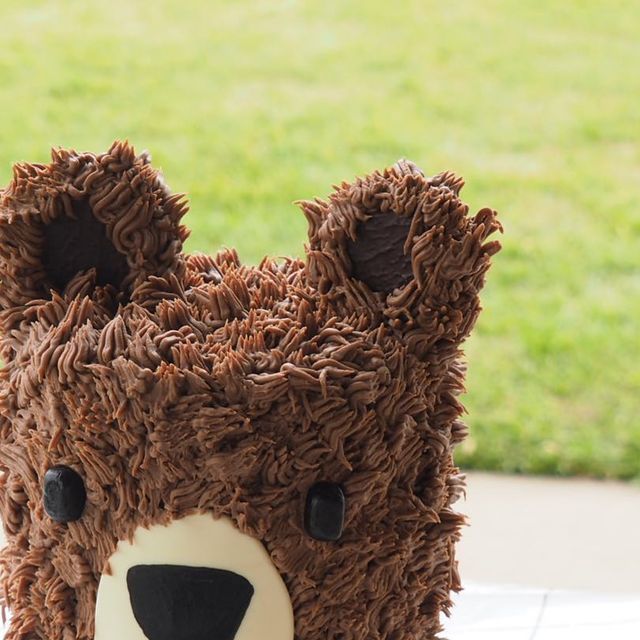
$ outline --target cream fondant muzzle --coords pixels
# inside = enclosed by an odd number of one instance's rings
[[[137,530],[131,543],[121,541],[108,562],[108,569],[101,578],[97,598],[95,640],[163,640],[169,638],[180,640],[181,629],[167,627],[185,625],[184,614],[194,617],[188,622],[213,640],[292,640],[294,632],[293,614],[289,594],[283,581],[262,544],[257,540],[239,532],[228,518],[215,519],[210,515],[193,515],[173,522],[169,525]],[[155,606],[163,630],[156,635],[147,635],[133,611],[137,607],[146,608],[147,617],[153,617]],[[144,584],[133,584],[132,576],[144,573],[153,586],[144,593],[139,593]],[[224,595],[224,610],[216,609],[217,603],[209,598],[217,592]],[[228,593],[243,587],[242,602],[236,602]],[[233,634],[234,618],[241,623]],[[181,580],[172,586],[171,582],[177,574]],[[191,632],[184,628],[185,637],[194,637]]]

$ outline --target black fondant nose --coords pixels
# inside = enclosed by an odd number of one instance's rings
[[[247,579],[231,571],[216,569],[171,565],[136,565],[128,570],[127,581],[132,609],[137,622],[149,640],[233,640],[242,622],[254,592],[253,586]]]

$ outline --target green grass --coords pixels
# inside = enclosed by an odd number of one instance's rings
[[[450,167],[468,179],[464,195],[474,210],[488,204],[501,211],[507,235],[484,295],[485,312],[468,347],[470,366],[467,402],[472,436],[459,450],[458,460],[469,467],[552,474],[579,474],[625,478],[640,477],[640,109],[640,17],[636,0],[500,0],[453,2],[354,0],[333,3],[272,0],[230,2],[113,0],[104,3],[1,0],[0,11],[0,180],[6,184],[13,160],[46,160],[51,144],[101,151],[115,138],[127,138],[141,148],[149,148],[174,190],[189,192],[192,204],[190,249],[212,251],[222,245],[236,246],[245,260],[255,262],[263,255],[301,254],[307,225],[291,202],[298,198],[326,194],[331,184],[409,156],[431,173]]]

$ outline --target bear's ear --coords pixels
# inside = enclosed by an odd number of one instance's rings
[[[309,245],[307,253],[307,278],[336,314],[376,325],[383,322],[403,335],[403,339],[411,347],[422,352],[440,339],[457,344],[467,336],[480,309],[478,297],[491,256],[500,249],[499,242],[485,242],[486,238],[501,227],[493,210],[484,208],[474,216],[468,216],[468,208],[458,197],[464,181],[448,171],[427,179],[413,162],[402,160],[391,168],[336,187],[326,202],[318,199],[300,203],[309,223]]]
[[[68,298],[83,293],[100,300],[108,299],[116,303],[126,300],[134,288],[150,275],[161,276],[181,268],[181,249],[188,232],[179,223],[187,208],[181,195],[171,195],[160,173],[151,167],[148,153],[137,155],[129,144],[116,141],[109,151],[100,155],[64,150],[53,150],[51,164],[19,164],[14,167],[13,180],[0,194],[0,310],[6,332],[15,322],[6,322],[9,317],[19,320],[22,310],[36,301],[50,299],[53,291]]]

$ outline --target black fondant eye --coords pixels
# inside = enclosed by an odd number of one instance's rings
[[[71,468],[64,466],[55,466],[46,471],[44,483],[44,509],[55,522],[64,523],[78,520],[83,513],[86,501],[86,493],[84,483],[80,475]]]
[[[319,482],[312,486],[307,495],[304,522],[307,533],[312,537],[321,541],[337,541],[341,536],[343,531],[345,515],[345,498],[344,493],[340,485],[329,482]]]

